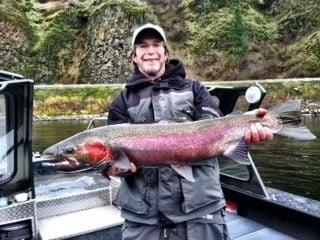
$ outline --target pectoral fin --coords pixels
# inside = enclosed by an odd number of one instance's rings
[[[193,182],[195,182],[194,175],[193,177],[192,167],[190,166],[184,165],[186,166],[175,165],[171,165],[171,166],[176,172],[187,180]]]
[[[228,147],[223,154],[225,156],[233,160],[238,163],[246,165],[250,165],[250,161],[248,157],[248,151],[247,146],[243,139],[238,142],[236,142]]]
[[[125,170],[129,170],[131,168],[130,161],[126,155],[124,151],[120,150],[117,150],[115,154],[115,159],[114,157],[112,166],[117,168]]]

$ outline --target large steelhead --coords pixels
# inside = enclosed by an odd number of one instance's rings
[[[125,124],[105,126],[81,132],[48,148],[43,152],[43,157],[51,160],[41,165],[59,172],[69,172],[109,165],[129,170],[131,161],[138,167],[173,166],[175,170],[185,177],[183,173],[187,168],[183,166],[205,159],[222,155],[242,164],[250,164],[247,152],[247,147],[244,141],[244,134],[251,124],[259,122],[264,126],[268,127],[276,134],[301,140],[311,140],[317,138],[305,127],[297,124],[299,117],[300,101],[291,101],[271,108],[264,117],[259,117],[254,114],[234,114],[219,118],[190,122],[163,122],[151,124]]]

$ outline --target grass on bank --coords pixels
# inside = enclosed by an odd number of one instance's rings
[[[122,87],[94,86],[91,85],[87,87],[67,86],[42,88],[44,87],[36,87],[35,90],[34,113],[35,116],[66,116],[79,115],[102,114],[108,111],[112,101],[117,95],[120,91]]]
[[[64,85],[66,86],[52,87],[35,87],[34,116],[65,116],[80,115],[103,114],[109,110],[111,103],[118,94],[122,88],[122,86],[94,85],[83,86],[75,85]],[[310,81],[292,81],[288,80],[276,82],[267,82],[262,80],[258,82],[266,89],[267,94],[262,106],[267,107],[267,108],[281,102],[284,102],[291,99],[300,99],[306,104],[314,102],[316,103],[320,103],[320,97],[318,93],[320,92],[320,80]],[[250,86],[254,85],[254,81],[250,82],[222,82],[210,83],[210,85],[234,86]]]

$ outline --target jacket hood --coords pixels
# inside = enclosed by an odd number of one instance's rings
[[[184,80],[186,75],[184,67],[181,61],[180,61],[176,59],[171,59],[165,66],[165,72],[160,78],[161,82],[183,81]],[[127,82],[126,87],[131,87],[146,83],[148,83],[156,81],[156,80],[152,81],[148,80],[145,75],[142,74],[139,70],[137,66],[135,66],[133,74],[131,79]]]

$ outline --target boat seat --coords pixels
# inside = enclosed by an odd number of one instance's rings
[[[225,218],[230,236],[230,240],[292,240],[296,238],[291,237],[276,230],[267,227],[263,225],[246,218],[233,213],[225,212]]]

